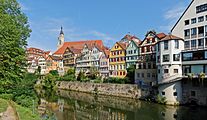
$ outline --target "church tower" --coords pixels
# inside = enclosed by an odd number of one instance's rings
[[[61,29],[58,39],[57,49],[61,48],[64,43],[64,38],[63,27],[61,25]]]

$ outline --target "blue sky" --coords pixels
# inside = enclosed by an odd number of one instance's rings
[[[143,1],[139,0],[31,0],[18,0],[18,1],[22,7],[23,12],[27,15],[29,19],[29,23],[32,30],[31,36],[28,40],[29,47],[37,47],[46,50],[50,50],[54,52],[57,47],[57,38],[59,34],[60,28],[62,25],[64,30],[65,36],[65,41],[89,40],[100,39],[104,41],[105,45],[111,47],[115,42],[120,40],[123,36],[129,32],[133,35],[135,35],[142,40],[147,31],[154,29],[158,32],[162,32],[169,33],[171,28],[191,1],[191,0],[148,0]]]

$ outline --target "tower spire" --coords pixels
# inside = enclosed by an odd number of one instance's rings
[[[64,34],[63,31],[63,27],[61,25],[61,29],[60,34]]]

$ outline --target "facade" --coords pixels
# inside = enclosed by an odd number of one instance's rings
[[[156,34],[156,32],[154,31],[149,31],[146,35],[145,39],[139,44],[140,48],[140,52],[139,57],[137,61],[135,73],[135,81],[140,85],[143,87],[147,87],[147,88],[157,84],[157,75],[156,58],[156,51],[155,47],[156,43],[164,37],[165,37],[165,34],[163,33]]]
[[[207,83],[206,85],[207,65],[207,1],[205,0],[192,0],[190,4],[180,18],[172,29],[171,32],[175,35],[179,37],[184,38],[184,49],[182,52],[182,69],[184,77],[182,83],[183,99],[183,103],[195,103],[201,105],[207,105],[207,94],[206,90]]]
[[[77,74],[81,71],[87,74],[90,73],[90,68],[92,67],[91,60],[91,51],[88,45],[86,44],[85,44],[81,52],[81,54],[78,58],[77,56],[76,65],[76,74]]]
[[[128,45],[127,43],[117,42],[116,43],[112,48],[111,48],[109,56],[109,72],[110,72],[109,76],[112,77],[116,77],[123,78],[125,77],[127,73],[126,68],[126,61],[125,57],[126,53],[125,53],[127,45]]]
[[[76,66],[76,59],[80,53],[81,51],[81,49],[77,49],[73,47],[68,48],[70,47],[66,48],[66,49],[63,55],[63,60],[64,70],[66,73],[68,69],[71,68],[75,68]]]
[[[62,70],[60,65],[58,65],[62,63],[62,58],[58,56],[54,56],[50,55],[46,58],[46,73],[48,73],[52,70],[57,70],[59,74],[62,74]]]
[[[156,63],[157,67],[158,91],[161,96],[166,97],[167,104],[179,104],[182,100],[182,88],[181,84],[182,76],[182,66],[181,53],[184,48],[184,43],[183,39],[170,34],[171,35],[168,35],[164,38],[158,41],[156,45]]]
[[[100,76],[101,74],[102,78],[106,78],[109,77],[109,53],[110,51],[106,49],[105,49],[100,57],[100,67],[99,72],[100,70]]]
[[[103,51],[105,48],[106,47],[100,46],[97,44],[85,44],[81,52],[80,56],[77,57],[76,64],[77,65],[76,68],[76,73],[79,73],[81,71],[87,74],[89,74],[91,69],[96,70],[94,71],[99,71],[100,65],[100,58],[103,53]]]
[[[126,50],[126,65],[127,69],[130,65],[136,65],[137,59],[138,59],[139,51],[139,44],[141,43],[140,39],[139,41],[131,40],[131,41],[128,46]]]
[[[48,57],[50,53],[50,51],[46,51],[36,48],[34,48],[30,47],[32,48],[27,48],[26,53],[27,57],[27,61],[28,65],[27,70],[29,73],[35,73],[36,69],[37,71],[38,65],[38,60],[41,56],[46,57]]]
[[[46,74],[46,58],[44,56],[40,56],[38,59],[38,67],[39,65],[41,69],[40,74],[42,75]]]

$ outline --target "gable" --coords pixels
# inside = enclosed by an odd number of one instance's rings
[[[127,50],[130,49],[137,49],[138,47],[136,43],[132,40],[129,45],[128,44]]]
[[[184,38],[184,31],[182,30],[187,29],[189,28],[190,29],[188,26],[192,27],[191,23],[191,19],[193,18],[197,18],[201,16],[205,16],[207,12],[207,11],[203,12],[198,12],[200,13],[195,12],[197,11],[196,7],[201,6],[199,5],[207,4],[207,0],[192,0],[188,7],[186,9],[176,23],[171,30],[172,34],[182,38]],[[185,20],[189,20],[190,24],[189,25],[185,25]]]

